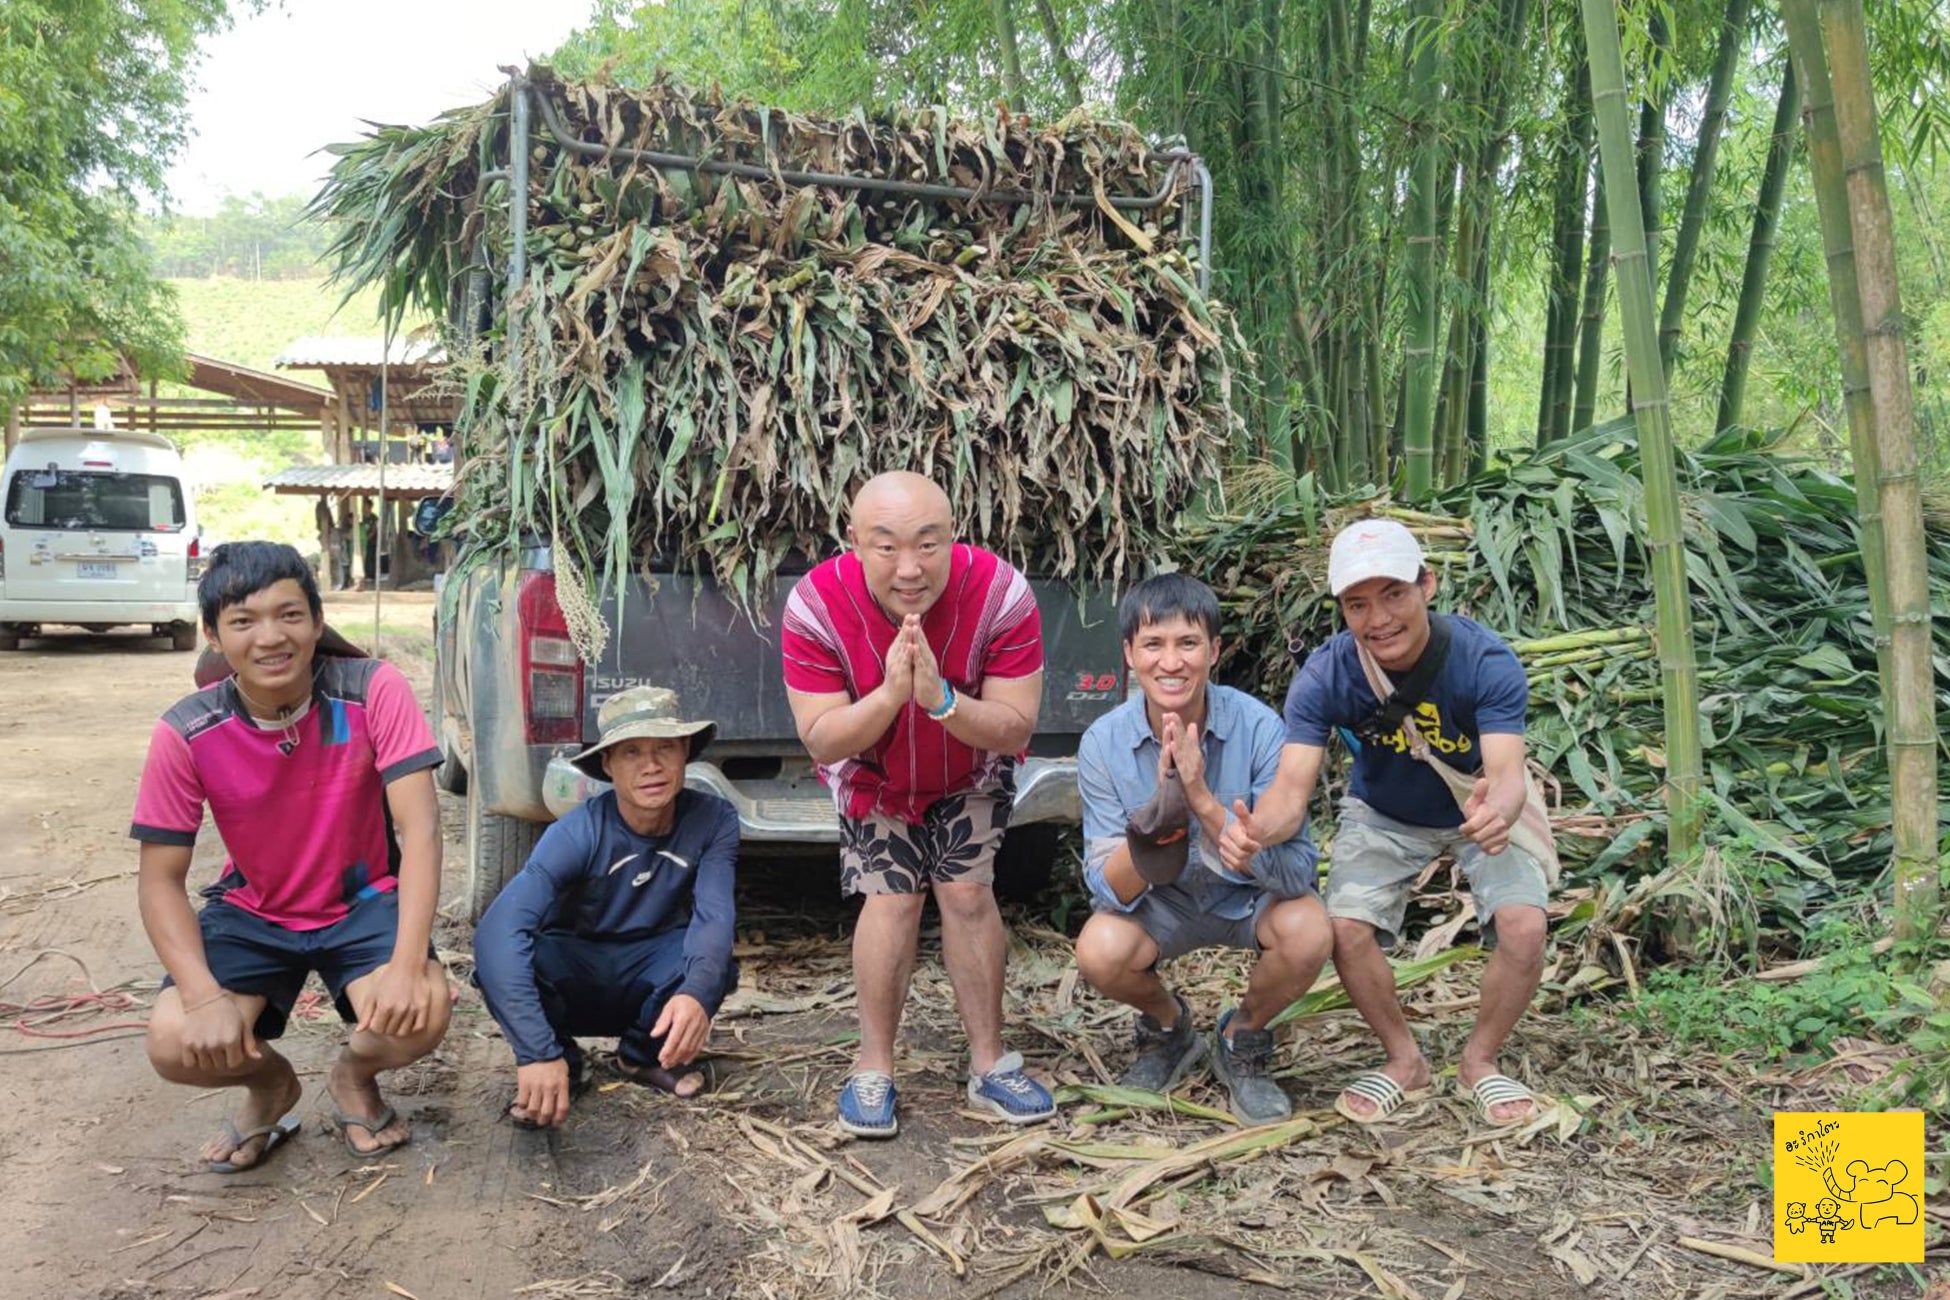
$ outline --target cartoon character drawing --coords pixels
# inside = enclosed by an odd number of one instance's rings
[[[1858,1159],[1850,1162],[1844,1169],[1851,1182],[1848,1187],[1841,1186],[1831,1167],[1823,1171],[1824,1183],[1837,1200],[1858,1207],[1859,1223],[1865,1228],[1873,1228],[1890,1219],[1903,1226],[1916,1223],[1920,1210],[1915,1195],[1893,1190],[1907,1178],[1907,1165],[1898,1159],[1876,1169]]]
[[[1801,1235],[1806,1225],[1805,1215],[1806,1207],[1805,1202],[1793,1202],[1787,1204],[1785,1226],[1791,1235]]]
[[[1817,1203],[1817,1215],[1807,1217],[1806,1222],[1815,1226],[1820,1231],[1820,1240],[1824,1243],[1833,1243],[1835,1239],[1834,1234],[1838,1229],[1845,1230],[1854,1226],[1852,1219],[1840,1215],[1841,1206],[1834,1199],[1824,1199]]]

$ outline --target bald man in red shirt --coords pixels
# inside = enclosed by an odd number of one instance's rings
[[[1025,576],[987,550],[954,542],[951,504],[937,485],[914,473],[888,473],[870,480],[855,497],[849,517],[850,552],[819,565],[798,582],[788,602],[782,630],[785,681],[799,736],[834,794],[842,827],[842,890],[865,896],[852,944],[861,1023],[860,1053],[838,1103],[841,1127],[863,1137],[892,1137],[897,1131],[892,1051],[914,964],[922,907],[931,890],[941,913],[943,956],[971,1048],[969,1103],[1007,1123],[1032,1123],[1055,1114],[1049,1091],[1024,1073],[1021,1055],[1002,1049],[1001,1004],[1007,938],[992,890],[994,857],[1008,823],[1015,764],[1026,751],[1040,711],[1043,657],[1039,614]]]

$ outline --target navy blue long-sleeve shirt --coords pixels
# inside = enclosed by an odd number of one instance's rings
[[[739,820],[733,805],[716,796],[688,789],[679,793],[672,831],[660,836],[639,836],[625,823],[612,790],[584,803],[546,829],[528,861],[492,903],[476,929],[477,978],[491,1002],[506,1016],[502,1028],[519,1064],[557,1059],[565,1051],[544,1014],[533,966],[535,937],[542,932],[563,932],[598,941],[633,941],[684,926],[684,979],[677,992],[693,997],[714,1017],[724,993],[735,935],[734,871],[739,844]]]

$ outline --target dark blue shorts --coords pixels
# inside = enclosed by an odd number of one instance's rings
[[[260,1041],[280,1038],[309,973],[315,970],[327,988],[343,1021],[355,1024],[357,1016],[346,995],[348,985],[392,960],[398,928],[398,898],[389,890],[357,902],[341,921],[319,929],[300,931],[280,926],[218,899],[207,902],[198,916],[207,964],[218,984],[229,992],[265,997],[266,1003],[253,1030]],[[174,982],[165,975],[164,988]]]

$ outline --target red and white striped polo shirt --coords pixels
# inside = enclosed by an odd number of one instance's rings
[[[956,545],[944,593],[923,619],[923,630],[944,678],[958,694],[978,695],[986,678],[1014,679],[1032,676],[1044,667],[1040,615],[1025,576],[991,552],[968,545]],[[819,564],[797,583],[788,601],[782,624],[783,671],[788,688],[807,694],[845,693],[858,701],[884,681],[885,656],[900,628],[870,594],[859,557],[850,552]],[[880,740],[858,757],[818,768],[843,815],[858,819],[874,813],[918,824],[929,806],[947,795],[996,788],[1008,757],[977,750],[955,739],[911,701]]]

